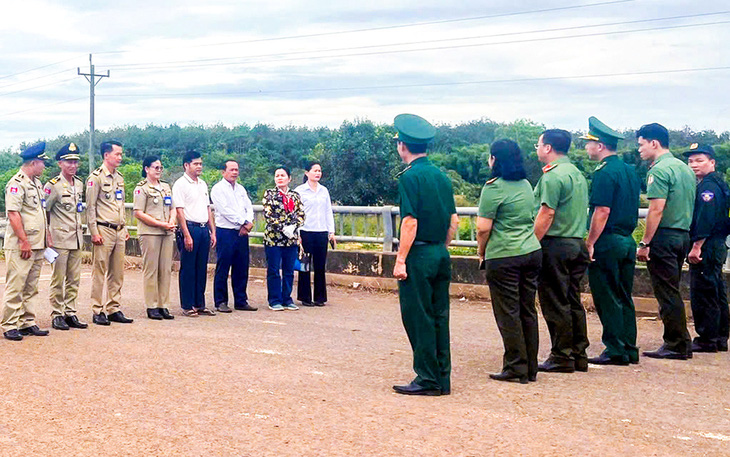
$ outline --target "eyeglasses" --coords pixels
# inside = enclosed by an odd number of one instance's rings
[[[160,171],[164,170],[164,168],[163,166],[152,166],[148,168],[158,171]]]
[[[539,149],[540,146],[539,143],[538,143],[534,144],[534,146],[535,150]]]

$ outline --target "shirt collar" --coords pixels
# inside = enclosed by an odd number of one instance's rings
[[[570,159],[565,155],[560,155],[558,158],[551,162],[550,162],[549,166],[550,165],[556,164],[555,165],[562,163],[570,163]]]
[[[655,166],[658,163],[663,160],[667,159],[671,157],[674,157],[673,154],[669,153],[665,153],[660,156],[652,163],[651,167]]]
[[[412,166],[420,165],[424,165],[429,163],[428,157],[426,156],[422,156],[424,157],[420,157],[412,161],[409,165]]]
[[[617,160],[618,158],[618,156],[616,154],[612,154],[607,156],[603,159],[602,158],[602,162],[607,162],[610,160]]]
[[[183,175],[189,183],[194,184],[199,184],[201,181],[199,176],[196,183],[187,173],[184,173]]]
[[[104,162],[101,167],[102,171],[105,175],[106,176],[112,176],[113,174],[108,168]]]

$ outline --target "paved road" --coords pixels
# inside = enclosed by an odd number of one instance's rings
[[[401,323],[396,295],[341,289],[331,290],[331,306],[274,313],[268,309],[193,319],[178,316],[175,321],[153,322],[144,318],[140,270],[128,270],[124,287],[125,313],[137,319],[134,324],[60,332],[19,342],[0,341],[1,378],[0,455],[302,455],[485,456],[489,455],[572,456],[730,456],[730,355],[726,354],[699,354],[689,362],[645,360],[631,367],[591,367],[588,373],[540,375],[537,382],[526,386],[492,381],[486,375],[500,369],[501,343],[488,303],[455,301],[452,307],[453,391],[451,396],[429,398],[405,397],[392,393],[391,384],[411,381],[411,354]],[[639,320],[641,348],[653,348],[660,342],[661,326],[656,320]],[[40,298],[40,324],[48,329],[50,308],[47,302],[48,271],[45,267]],[[81,317],[90,321],[88,297],[90,278],[87,266],[82,281]],[[600,325],[595,315],[588,316],[593,355],[600,352]],[[253,304],[262,305],[266,294],[261,280],[250,285]],[[547,330],[541,326],[541,358],[548,353]]]

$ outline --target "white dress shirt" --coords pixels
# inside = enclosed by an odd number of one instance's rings
[[[215,222],[216,227],[220,228],[240,230],[241,226],[248,222],[253,222],[254,215],[252,203],[244,187],[237,183],[233,185],[223,178],[211,188],[211,199],[214,206]]]
[[[173,196],[173,206],[176,208],[183,208],[183,213],[186,221],[203,224],[208,222],[208,213],[209,203],[208,188],[206,183],[202,179],[198,178],[196,182],[185,173],[182,177],[177,180],[173,186],[172,190]]]
[[[315,232],[327,232],[331,234],[335,233],[334,219],[330,196],[327,188],[320,184],[317,184],[316,191],[312,190],[307,182],[294,189],[301,197],[304,206],[305,220],[301,230]]]

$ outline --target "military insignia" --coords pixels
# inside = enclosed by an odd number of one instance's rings
[[[77,147],[74,143],[70,143],[68,147],[68,150],[71,152],[73,152],[77,151]]]
[[[714,193],[710,191],[706,191],[701,193],[702,200],[705,202],[709,202],[713,200],[714,198]]]
[[[91,180],[89,180],[87,184],[88,186],[89,187],[93,187],[93,181]]]
[[[699,148],[699,144],[697,143],[693,143],[691,144],[689,149],[691,150],[695,150]]]
[[[139,189],[135,189],[134,194],[137,195],[141,194],[141,189],[137,188]]]
[[[648,178],[647,182],[650,186],[653,183],[654,179],[654,178],[651,174]]]
[[[559,165],[557,164],[548,164],[550,165],[545,165],[542,169],[543,173],[546,173],[554,169]]]
[[[599,171],[600,170],[606,166],[606,162],[602,162],[596,167],[595,171]]]
[[[51,189],[49,188],[44,188],[44,193],[48,195],[52,194],[51,193]]]
[[[49,183],[53,185],[55,184],[59,181],[60,177],[58,176],[57,176],[53,178],[48,182],[51,182]]]
[[[155,204],[159,203],[159,200],[156,196],[153,200],[154,205]]]
[[[398,178],[411,168],[411,165],[410,165],[404,169],[396,174],[395,177],[396,178]]]
[[[15,186],[11,187],[10,186],[9,193],[13,194],[17,194],[18,192],[18,187],[13,187]]]
[[[499,177],[496,177],[492,178],[486,181],[486,185],[489,185],[495,182],[498,178]]]

